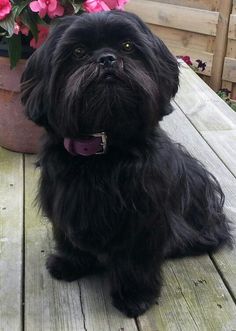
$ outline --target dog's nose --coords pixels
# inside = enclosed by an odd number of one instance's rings
[[[112,67],[117,61],[117,57],[113,54],[109,53],[105,53],[107,54],[103,54],[98,58],[98,62],[100,65],[101,66],[105,68],[106,67]]]

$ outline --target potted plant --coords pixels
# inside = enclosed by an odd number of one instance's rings
[[[35,125],[24,117],[23,109],[20,103],[20,78],[24,69],[25,61],[32,53],[35,49],[41,46],[47,37],[50,26],[57,17],[61,17],[67,15],[79,15],[85,11],[90,13],[115,9],[122,9],[127,0],[26,0],[0,0],[0,145],[6,148],[16,151],[30,153],[34,153],[38,151],[39,147],[40,137],[43,133],[43,129]]]

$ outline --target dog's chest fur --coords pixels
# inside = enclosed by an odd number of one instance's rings
[[[149,179],[151,169],[144,170],[144,162],[134,157],[117,158],[116,153],[112,157],[106,156],[102,156],[91,158],[74,158],[65,154],[65,158],[61,158],[64,153],[50,152],[45,154],[43,160],[41,188],[40,192],[43,208],[46,212],[53,223],[64,231],[71,242],[76,247],[96,253],[103,253],[110,250],[110,246],[115,247],[125,244],[126,241],[131,239],[131,233],[138,233],[139,229],[139,221],[137,215],[149,218],[149,214],[153,214],[156,208],[150,198],[148,192],[144,193],[145,185]],[[54,160],[52,168],[52,159]]]

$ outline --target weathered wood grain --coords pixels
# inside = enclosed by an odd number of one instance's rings
[[[230,290],[235,300],[236,296],[236,249],[231,250],[221,250],[213,255],[212,258],[216,265],[225,282]],[[227,215],[232,222],[231,226],[234,239],[236,242],[236,187],[234,185],[223,187],[226,198],[225,211]]]
[[[191,69],[182,66],[180,88],[175,100],[178,105],[187,117],[221,159],[233,173],[236,177],[236,113],[207,86]]]
[[[222,76],[224,64],[224,59],[226,54],[227,46],[227,42],[229,22],[231,12],[232,8],[232,0],[225,0],[221,1],[219,11],[219,18],[218,22],[215,43],[214,54],[212,66],[210,85],[213,90],[217,92],[221,87]]]
[[[178,105],[198,131],[203,132],[201,131],[231,130],[236,128],[236,113],[219,97],[215,93],[210,87],[206,84],[185,64],[181,64],[180,86],[178,94],[176,96],[175,100]]]
[[[22,283],[22,246],[23,224],[23,158],[21,154],[17,154],[0,148],[0,331],[21,330],[21,325],[22,299],[21,295]]]
[[[222,187],[226,197],[225,210],[232,223],[233,233],[236,241],[236,180],[234,176],[219,158],[206,141],[204,141],[177,106],[175,112],[170,116],[165,119],[162,125],[171,137],[186,147],[190,153],[201,161],[214,175],[219,181]],[[235,299],[236,297],[236,248],[235,246],[233,250],[224,249],[212,256],[230,289]]]
[[[101,276],[88,277],[80,281],[79,281],[81,293],[81,299],[85,320],[86,331],[137,331],[137,328],[134,319],[127,318],[116,309],[112,306],[109,291],[109,283],[107,277],[99,275]]]
[[[170,116],[166,117],[162,123],[162,127],[166,130],[171,138],[185,146],[188,151],[193,155],[202,161],[205,166],[209,169],[220,182],[223,186],[230,186],[236,184],[235,178],[221,161],[208,144],[202,138],[197,131],[189,121],[187,117],[185,116],[177,105],[173,105],[175,106],[175,110]]]
[[[232,130],[228,131],[227,130],[225,131],[208,131],[202,132],[203,137],[214,150],[223,162],[234,175],[236,176],[236,130]]]
[[[164,268],[164,285],[161,297],[158,305],[142,317],[138,318],[140,326],[143,331],[169,330],[173,331],[178,330],[234,330],[236,326],[236,316],[235,305],[222,280],[209,257],[205,256],[196,258],[189,258],[167,262]],[[188,149],[190,153],[202,161],[214,174],[224,186],[227,199],[226,211],[236,225],[235,213],[229,213],[228,208],[236,210],[236,203],[234,198],[236,190],[236,180],[207,144],[201,137],[177,106],[175,112],[164,120],[162,126],[169,134],[172,138],[181,143]],[[235,297],[236,277],[236,249],[229,251],[225,248],[213,256],[213,260]]]
[[[160,2],[165,3],[167,3],[172,4],[184,6],[196,8],[209,10],[218,11],[220,2],[220,0],[181,0],[163,0]],[[153,1],[157,1],[159,0],[155,0]]]
[[[236,40],[236,15],[235,13],[231,15],[230,16],[229,32],[228,38],[229,37],[231,39]]]
[[[37,330],[48,331],[85,331],[83,320],[83,314],[81,309],[79,288],[76,282],[70,283],[69,284],[56,281],[51,278],[46,270],[45,265],[46,256],[53,250],[53,244],[51,236],[51,228],[48,222],[37,212],[37,208],[34,206],[39,170],[35,170],[34,163],[36,159],[32,156],[27,156],[25,164],[25,317],[25,331]]]
[[[217,272],[214,266],[211,262],[208,256],[203,256],[196,258],[186,258],[179,260],[169,261],[165,264],[163,272],[164,282],[162,294],[159,300],[159,304],[155,306],[143,316],[139,317],[139,323],[142,331],[154,331],[158,330],[169,331],[178,331],[200,330],[198,331],[234,330],[236,326],[236,308],[234,303]]]
[[[204,34],[214,36],[216,35],[216,29],[218,21],[219,13],[211,11],[194,8],[187,7],[153,1],[141,0],[133,0],[126,5],[126,10],[134,12],[142,18],[145,22],[153,24],[160,25],[183,30],[201,33]]]
[[[232,57],[226,57],[224,63],[224,67],[222,79],[227,81],[234,82],[235,84],[236,80],[236,58],[234,58],[233,57],[234,56],[236,57],[236,52],[233,53],[235,54],[231,54]],[[235,43],[236,45],[236,40]]]
[[[78,282],[74,282],[69,284],[51,279],[45,268],[45,258],[53,249],[53,242],[51,236],[51,228],[48,222],[42,218],[33,205],[33,201],[36,194],[37,179],[40,171],[34,169],[33,163],[35,158],[27,155],[25,167],[25,220],[26,225],[25,238],[25,330],[60,331],[117,331],[119,330],[138,331],[134,320],[126,318],[111,306],[111,301],[108,293],[107,282],[102,282],[102,278],[94,277],[83,279]]]

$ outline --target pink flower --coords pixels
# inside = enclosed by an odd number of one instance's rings
[[[64,8],[56,1],[58,0],[38,0],[30,3],[30,9],[34,12],[38,12],[40,17],[43,18],[44,18],[46,14],[51,18],[53,18],[56,16],[62,16],[64,13]]]
[[[29,32],[29,28],[26,26],[22,24],[20,27],[20,31],[23,35],[28,36]]]
[[[14,34],[18,35],[20,31],[20,27],[18,23],[15,22],[14,28],[13,33],[14,31]]]
[[[191,66],[193,64],[189,56],[180,56],[181,59],[187,64]]]
[[[17,21],[16,23],[15,21],[14,30],[14,34],[18,35],[20,31],[23,35],[26,35],[26,37],[29,33],[29,28],[23,24],[23,23],[18,20]]]
[[[126,4],[128,0],[85,0],[83,7],[86,11],[91,13],[103,11],[108,11],[112,9],[118,9],[122,10],[124,9],[124,5]]]
[[[12,8],[12,6],[9,0],[0,0],[0,21],[5,19],[5,18],[10,12]]]
[[[38,38],[37,42],[34,38],[32,40],[31,38],[30,45],[31,47],[36,49],[37,48],[38,48],[43,44],[46,39],[48,35],[49,31],[48,27],[44,25],[38,25]]]

